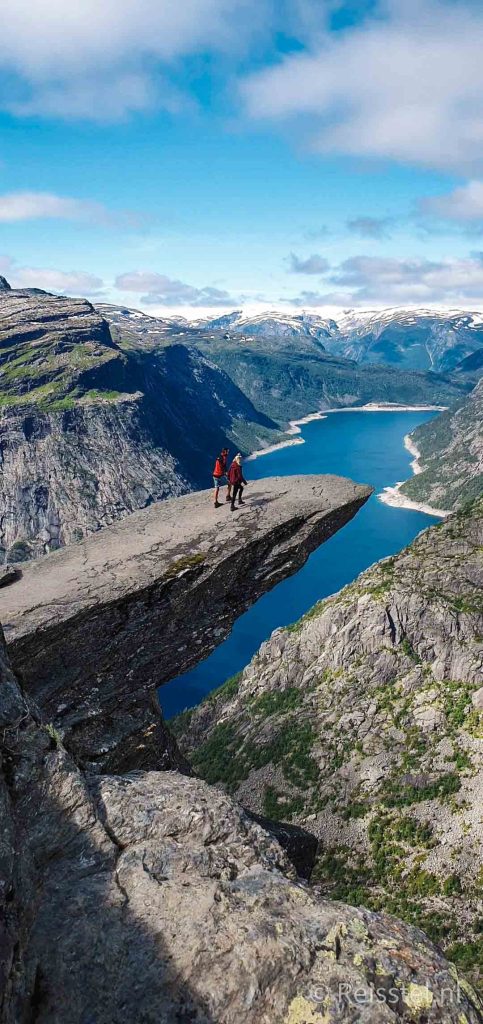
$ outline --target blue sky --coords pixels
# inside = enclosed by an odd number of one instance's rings
[[[16,0],[0,39],[0,270],[14,285],[39,287],[137,306],[154,313],[196,315],[238,307],[312,308],[323,312],[351,306],[420,305],[483,308],[483,14],[480,4],[458,0],[348,0],[185,0],[181,6],[166,0],[86,0],[72,11],[56,0]]]

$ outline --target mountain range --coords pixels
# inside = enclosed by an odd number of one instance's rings
[[[463,399],[481,375],[483,332],[476,314],[449,314],[446,326],[436,314],[394,311],[368,316],[348,314],[338,323],[310,314],[263,314],[249,319],[236,312],[207,321],[152,317],[137,310],[101,303],[95,308],[86,300],[55,296],[38,289],[14,290],[3,277],[0,283],[0,501],[0,559],[18,562],[70,543],[155,500],[209,484],[214,456],[223,444],[246,453],[280,441],[290,421],[318,410],[376,403],[448,406]],[[406,355],[398,363],[392,348],[392,363],[374,363],[367,347],[371,338],[396,332]],[[411,346],[410,337],[417,332],[433,345],[433,362],[446,371],[413,368],[420,360],[422,342]]]
[[[263,337],[265,343],[287,342],[322,348],[334,355],[356,360],[360,364],[384,363],[410,370],[431,370],[444,373],[455,369],[466,359],[476,353],[483,354],[483,317],[482,313],[457,310],[435,310],[392,307],[380,310],[349,310],[337,315],[337,319],[323,318],[311,313],[287,314],[275,311],[247,317],[240,311],[217,318],[195,322],[200,330],[222,331],[249,339]]]

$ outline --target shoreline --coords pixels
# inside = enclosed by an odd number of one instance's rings
[[[367,403],[363,406],[350,407],[321,410],[307,415],[300,419],[289,421],[289,426],[285,433],[290,439],[253,451],[244,459],[247,462],[292,445],[305,443],[304,438],[294,438],[289,436],[302,433],[300,427],[312,421],[323,420],[330,414],[356,412],[395,412],[424,411],[443,411],[448,407],[432,405],[404,405],[385,403],[380,404],[374,403]],[[408,449],[417,459],[416,451]],[[421,471],[414,469],[415,474]],[[405,440],[406,445],[406,439],[410,435],[406,435]]]
[[[247,456],[245,460],[247,462],[271,453],[280,449],[299,444],[305,444],[305,440],[301,437],[293,438],[277,443],[268,447],[254,451]],[[326,413],[321,411],[316,413],[309,414],[301,419],[289,421],[289,428],[283,432],[287,435],[301,434],[301,426],[316,420],[322,420],[326,418]]]
[[[424,503],[419,503],[408,498],[401,493],[401,487],[405,481],[401,481],[392,486],[387,486],[377,496],[378,500],[387,505],[392,507],[403,508],[421,512],[430,516],[443,519],[450,515],[450,511],[437,509]],[[404,446],[409,453],[413,456],[410,466],[414,475],[420,475],[423,471],[420,463],[421,455],[419,450],[412,440],[408,433],[404,438]]]
[[[405,481],[401,481],[393,486],[387,486],[377,496],[378,500],[389,506],[399,508],[406,508],[412,510],[421,512],[432,517],[444,519],[448,517],[451,513],[447,510],[439,510],[423,503],[415,502],[400,493],[400,488]]]
[[[421,454],[419,450],[411,439],[411,435],[407,434],[404,438],[404,445],[406,449],[413,457],[410,466],[414,475],[420,475],[423,471],[420,462],[421,458]]]
[[[378,404],[376,403],[368,403],[363,406],[349,407],[325,410],[324,415],[343,412],[386,412],[433,411],[444,411],[448,408],[446,406],[428,405],[403,405],[387,403]]]

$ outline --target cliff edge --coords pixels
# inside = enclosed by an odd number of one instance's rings
[[[25,689],[41,709],[45,719],[59,730],[68,749],[89,768],[116,771],[138,768],[182,767],[183,763],[162,720],[155,688],[189,669],[205,657],[227,636],[236,618],[263,593],[300,568],[310,553],[349,521],[369,496],[372,489],[332,475],[266,479],[249,484],[246,505],[232,514],[227,506],[214,510],[210,492],[199,492],[150,506],[82,542],[24,566],[21,579],[0,591],[0,613],[14,669],[21,675]]]

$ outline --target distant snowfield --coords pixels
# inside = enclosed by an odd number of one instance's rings
[[[472,317],[475,326],[481,326],[483,322],[483,309],[430,305],[424,306],[360,307],[350,308],[332,305],[305,308],[291,307],[282,310],[249,303],[236,311],[229,307],[217,311],[210,307],[178,307],[174,316],[171,308],[164,306],[151,305],[144,311],[148,316],[176,320],[183,319],[192,326],[203,326],[225,317],[233,318],[231,323],[240,323],[244,321],[275,319],[289,324],[303,317],[310,317],[317,321],[331,320],[350,328],[374,319],[384,319],[403,318],[408,322],[422,316],[433,317]]]

